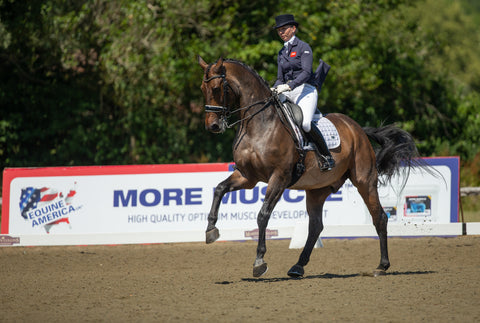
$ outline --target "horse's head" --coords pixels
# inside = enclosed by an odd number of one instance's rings
[[[223,64],[223,59],[221,58],[214,64],[207,64],[199,55],[198,62],[205,72],[201,87],[205,100],[205,109],[206,113],[205,120],[205,126],[207,130],[217,134],[225,131],[227,123],[226,119],[229,113],[228,102],[228,94],[229,86],[225,76],[226,70]]]

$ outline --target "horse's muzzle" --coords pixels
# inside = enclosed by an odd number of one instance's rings
[[[206,130],[207,130],[213,133],[219,133],[224,132],[220,129],[222,128],[217,124],[213,124],[209,126],[206,126]]]
[[[206,118],[205,123],[205,129],[213,133],[222,133],[225,131],[226,127],[225,121],[221,118],[219,118],[214,114],[210,115],[212,116]]]

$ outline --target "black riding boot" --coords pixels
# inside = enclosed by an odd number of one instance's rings
[[[324,138],[322,134],[314,122],[311,123],[311,128],[310,132],[306,133],[308,138],[315,146],[320,158],[321,158],[322,162],[320,166],[321,170],[330,170],[335,166],[335,162],[328,148]]]

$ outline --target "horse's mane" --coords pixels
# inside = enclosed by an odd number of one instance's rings
[[[247,70],[252,74],[262,83],[263,83],[268,89],[269,85],[253,68],[242,62],[238,60],[232,59],[228,59],[228,58],[223,61],[225,62],[237,64],[241,66]]]

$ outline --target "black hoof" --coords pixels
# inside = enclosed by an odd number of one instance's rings
[[[264,263],[260,265],[253,268],[253,277],[259,277],[266,273],[268,269],[267,263]]]
[[[206,243],[209,244],[214,242],[220,237],[219,230],[216,228],[215,228],[211,230],[206,232]]]
[[[375,271],[374,269],[373,276],[376,277],[380,276],[384,276],[386,275],[386,271],[382,269],[376,269]]]
[[[298,265],[294,265],[288,272],[288,275],[291,277],[297,278],[298,277],[302,277],[304,274],[304,270],[302,266]]]

